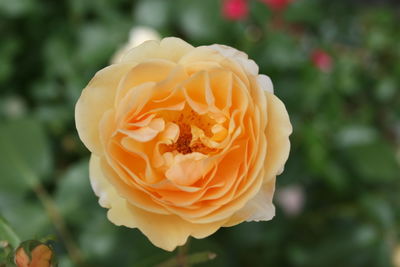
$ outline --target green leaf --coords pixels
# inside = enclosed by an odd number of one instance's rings
[[[349,95],[350,96],[355,94],[362,89],[361,85],[361,80],[359,75],[360,65],[359,58],[352,55],[348,54],[337,59],[336,63],[337,67],[337,85],[338,89],[345,95]]]
[[[45,211],[42,205],[37,201],[32,201],[32,199],[27,199],[23,198],[18,194],[14,192],[0,192],[0,212],[2,216],[4,216],[15,231],[22,240],[30,239],[34,237],[41,237],[44,235],[48,235],[51,228],[51,223],[48,216],[44,216]],[[27,219],[29,222],[29,227],[27,227]]]
[[[14,17],[18,17],[24,15],[25,15],[31,11],[34,7],[34,2],[27,0],[21,0],[17,1],[9,0],[4,0],[0,1],[0,16],[7,15],[5,16]]]
[[[390,145],[385,142],[381,141],[368,144],[355,146],[350,148],[346,151],[348,154],[348,160],[352,162],[352,165],[357,173],[362,179],[366,181],[379,183],[391,181],[395,181],[398,177],[399,171],[400,173],[400,168],[396,160],[393,149]]]
[[[261,66],[267,62],[269,68],[274,67],[278,69],[283,69],[286,71],[289,69],[293,69],[301,67],[303,63],[307,60],[303,52],[299,49],[297,44],[292,36],[280,32],[274,33],[269,33],[263,44],[265,46],[261,51],[257,61],[258,61]]]
[[[14,248],[16,248],[20,243],[21,242],[18,236],[17,235],[8,223],[1,217],[0,218],[0,241],[6,241]]]
[[[219,1],[210,0],[194,1],[188,1],[182,0],[178,1],[179,6],[178,16],[179,21],[178,22],[180,27],[182,27],[182,31],[191,39],[203,44],[207,42],[215,43],[224,42],[223,39],[229,36],[227,33],[234,29],[233,27],[225,28],[227,21],[224,21],[218,11],[216,11],[221,9]],[[226,34],[221,34],[222,30]],[[214,10],[214,13],[209,11]]]
[[[118,244],[116,235],[117,227],[108,222],[104,213],[98,213],[92,217],[92,220],[88,221],[83,230],[79,238],[79,245],[86,254],[97,261],[101,260],[103,261],[108,259],[111,254],[114,248],[118,249]]]
[[[268,8],[266,4],[260,1],[251,1],[249,2],[250,6],[250,12],[252,15],[252,19],[253,19],[260,25],[262,25],[271,18],[272,13],[270,9]]]
[[[2,179],[0,179],[0,191],[23,192],[36,184],[38,179],[44,179],[50,170],[52,165],[49,148],[47,142],[44,131],[41,126],[37,121],[30,119],[22,119],[20,120],[11,121],[0,126],[0,150],[3,156],[0,159],[0,172],[2,175]]]
[[[394,212],[389,201],[386,199],[377,195],[365,194],[360,200],[360,208],[366,213],[370,220],[383,229],[392,229],[395,220]]]
[[[397,84],[395,80],[391,77],[386,77],[388,78],[382,78],[379,82],[375,91],[374,92],[376,97],[379,101],[383,103],[388,102],[395,97],[395,96],[397,89]]]
[[[311,0],[304,0],[302,1],[295,1],[289,5],[288,6],[285,13],[285,19],[289,21],[290,22],[310,24],[310,25],[318,23],[323,15],[323,13],[321,12],[316,12],[314,11],[319,9],[319,1]]]
[[[97,211],[98,206],[97,199],[90,186],[88,170],[88,160],[86,159],[73,165],[62,175],[58,184],[55,196],[55,201],[63,216],[71,222],[75,224],[84,224],[92,217],[94,212]],[[86,209],[81,209],[83,205]]]

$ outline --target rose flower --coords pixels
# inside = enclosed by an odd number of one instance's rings
[[[108,219],[115,224],[138,229],[144,233],[154,245],[170,251],[185,243],[188,237],[205,238],[222,227],[232,226],[245,221],[270,220],[274,215],[273,197],[276,175],[281,174],[290,149],[289,136],[292,129],[285,106],[273,93],[272,83],[267,76],[258,74],[258,66],[243,53],[231,47],[219,45],[193,47],[179,38],[166,38],[160,41],[148,41],[126,52],[118,62],[99,71],[83,91],[76,105],[76,124],[80,138],[91,152],[90,169],[90,182],[101,206],[108,209]]]

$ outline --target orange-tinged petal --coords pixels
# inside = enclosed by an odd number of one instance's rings
[[[119,195],[115,189],[119,187],[113,184],[107,179],[106,174],[111,175],[115,175],[112,169],[104,162],[98,157],[92,154],[90,161],[90,179],[91,185],[95,193],[99,198],[99,204],[103,207],[108,208],[112,208],[113,202],[117,199],[122,198],[121,194],[125,193],[121,191]],[[129,197],[130,197],[127,201],[145,209],[151,212],[162,214],[168,214],[164,208],[153,201],[150,196],[144,193],[139,190],[132,188],[125,187],[125,191],[129,193]]]
[[[115,106],[118,107],[121,100],[129,91],[138,86],[144,83],[152,82],[156,83],[167,79],[170,73],[176,66],[176,64],[170,61],[159,59],[153,59],[151,60],[147,60],[136,65],[127,72],[122,81],[112,90],[116,91]]]
[[[204,175],[204,173],[207,173],[207,168],[209,168],[204,160],[207,156],[198,152],[194,152],[186,155],[179,154],[174,157],[170,166],[165,173],[167,179],[178,185],[190,185],[194,183]]]

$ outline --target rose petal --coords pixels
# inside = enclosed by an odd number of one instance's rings
[[[131,61],[136,62],[141,62],[149,58],[157,58],[166,59],[170,60],[174,62],[178,62],[182,56],[183,56],[193,49],[195,49],[191,45],[185,42],[181,39],[173,37],[161,39],[161,42],[152,40],[147,41],[136,47],[130,50],[121,58],[120,62],[127,62]]]
[[[121,198],[112,202],[114,204],[108,212],[108,219],[117,225],[122,225],[133,228],[137,228],[156,246],[168,251],[173,251],[177,246],[181,246],[185,244],[188,237],[192,236],[196,238],[203,238],[212,234],[220,228],[227,220],[227,219],[211,223],[201,224],[194,224],[186,221],[175,215],[161,215],[147,212],[129,204]]]
[[[120,81],[126,74],[131,69],[136,65],[132,63],[120,64],[112,65],[103,69],[98,72],[83,91],[76,105],[75,110],[76,126],[80,137],[82,141],[91,152],[100,155],[102,152],[102,148],[100,144],[100,140],[98,126],[103,115],[107,110],[113,107],[116,93],[115,89],[118,85]]]
[[[275,213],[275,208],[272,202],[273,197],[275,189],[275,177],[263,185],[262,187],[255,197],[248,202],[242,209],[235,214],[236,217],[242,218],[247,221],[266,221],[270,220],[274,217]]]
[[[260,88],[265,91],[270,93],[274,93],[273,85],[271,79],[266,75],[261,74],[257,76],[257,81]]]
[[[204,160],[207,156],[200,153],[195,152],[185,155],[179,154],[174,157],[173,162],[170,166],[165,173],[166,178],[176,184],[181,185],[191,185],[194,183],[206,173],[207,173],[207,168],[206,163]]]
[[[258,66],[257,65],[253,60],[249,59],[248,58],[247,54],[234,48],[229,46],[215,44],[210,46],[209,47],[217,51],[223,55],[224,56],[236,61],[238,63],[250,74],[253,75],[257,75],[259,70]]]
[[[270,93],[266,92],[267,99],[268,103],[267,107],[268,109],[268,124],[266,129],[267,143],[267,154],[265,163],[266,173],[266,181],[273,178],[280,173],[289,155],[290,149],[290,143],[289,136],[292,132],[292,126],[290,122],[288,114],[284,105],[276,96]]]

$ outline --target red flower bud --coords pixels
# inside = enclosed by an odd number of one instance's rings
[[[329,72],[332,68],[332,59],[330,55],[324,51],[322,50],[315,50],[312,54],[311,59],[315,67],[324,72]]]
[[[224,0],[222,9],[223,15],[226,18],[230,20],[240,20],[245,18],[248,14],[248,3],[244,0]]]

